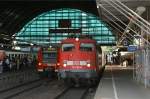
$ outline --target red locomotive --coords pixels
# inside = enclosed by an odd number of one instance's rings
[[[91,84],[96,83],[97,79],[98,80],[101,67],[101,48],[100,47],[99,52],[96,47],[96,41],[88,38],[80,38],[82,39],[76,38],[70,38],[63,40],[61,43],[61,48],[59,49],[58,60],[59,65],[58,68],[58,75],[59,77],[67,82],[83,83],[86,82],[84,83],[88,82],[88,84]],[[100,55],[98,55],[99,53]],[[100,56],[100,58],[98,57]]]
[[[37,70],[42,77],[51,77],[54,73],[56,67],[57,61],[57,50],[54,48],[40,48],[39,52],[38,50],[38,55],[37,62],[38,62],[37,66]]]

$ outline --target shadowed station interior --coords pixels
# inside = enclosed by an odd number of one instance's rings
[[[149,99],[150,95],[150,32],[150,1],[148,0],[0,0],[0,95],[1,99]]]

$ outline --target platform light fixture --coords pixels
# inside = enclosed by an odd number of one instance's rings
[[[128,29],[127,28],[126,33],[129,33],[131,31]]]
[[[4,46],[2,43],[1,45],[2,49]]]
[[[97,5],[97,8],[99,8],[99,5]]]
[[[32,46],[35,44],[31,43],[29,44]]]
[[[14,46],[13,49],[17,50],[21,50],[22,49],[18,46]]]
[[[142,40],[140,35],[134,35],[135,39],[134,37],[134,44],[137,45],[142,45]]]
[[[49,47],[50,48],[52,48],[51,44]]]
[[[9,41],[7,40],[11,40],[7,38],[3,38],[3,39]]]
[[[1,35],[9,37],[10,36],[2,33]]]
[[[17,43],[17,41],[13,41],[13,44],[16,45]]]

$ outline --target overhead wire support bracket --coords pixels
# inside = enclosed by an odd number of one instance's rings
[[[107,13],[116,19],[120,22],[125,26],[127,27],[125,28],[122,37],[121,35],[121,39],[119,39],[119,42],[121,42],[124,38],[125,35],[128,34],[135,38],[133,34],[129,32],[131,31],[137,35],[140,35],[137,32],[138,31],[136,31],[131,28],[135,25],[139,27],[138,28],[144,31],[147,35],[150,34],[147,30],[150,30],[149,25],[150,27],[150,23],[146,21],[146,20],[139,16],[146,10],[145,7],[138,7],[135,13],[134,11],[133,11],[121,2],[117,0],[113,1],[115,0],[97,0],[97,6],[98,10],[100,8],[104,9]],[[111,6],[119,12],[128,19],[130,20],[128,24],[127,25],[121,20],[114,15],[114,13],[112,14],[109,10],[104,7],[106,5]],[[140,38],[148,44],[150,44],[150,42],[141,35],[140,36],[142,37]]]

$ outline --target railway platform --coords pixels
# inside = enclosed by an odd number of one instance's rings
[[[107,66],[105,70],[102,78],[96,92],[94,99],[149,99],[150,97],[150,88],[145,88],[144,85],[140,84],[133,80],[133,70],[130,66],[130,68],[126,67],[116,66],[118,67],[114,66]]]

